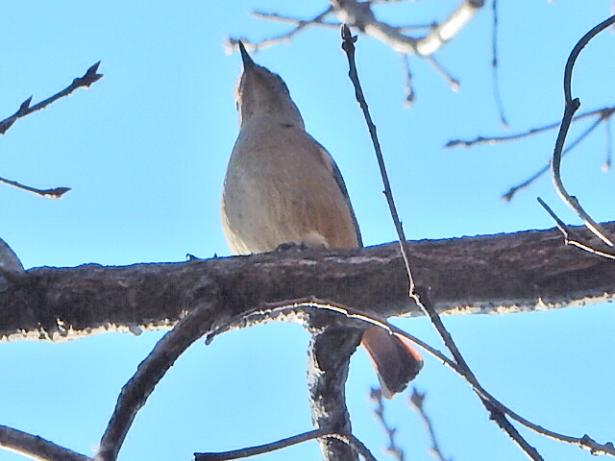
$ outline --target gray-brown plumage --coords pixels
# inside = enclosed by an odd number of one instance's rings
[[[222,202],[222,221],[225,235],[232,251],[238,254],[245,254],[271,251],[286,243],[303,244],[312,247],[341,248],[353,248],[362,246],[359,229],[343,179],[331,155],[313,138],[307,133],[300,113],[290,96],[287,86],[280,77],[254,62],[240,42],[240,47],[244,70],[237,91],[237,106],[240,117],[240,131],[230,158],[224,183]],[[396,338],[377,328],[368,328],[364,334],[362,341],[376,367],[385,395],[390,396],[402,390],[419,371],[422,363],[417,353]]]

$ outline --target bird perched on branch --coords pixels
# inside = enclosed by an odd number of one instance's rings
[[[287,86],[279,76],[254,62],[241,42],[238,42],[244,67],[236,93],[240,122],[240,130],[228,164],[222,195],[222,220],[225,236],[232,251],[238,254],[246,254],[272,251],[284,244],[293,243],[308,246],[340,249],[362,247],[359,229],[342,176],[331,155],[313,138],[307,133],[299,110],[291,98]],[[420,370],[422,362],[417,352],[399,339],[376,327],[370,327],[364,331],[362,342],[375,366],[384,394],[389,398],[404,389]]]

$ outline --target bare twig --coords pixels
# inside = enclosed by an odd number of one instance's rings
[[[602,166],[602,172],[606,172],[610,170],[612,163],[612,156],[613,144],[611,128],[610,122],[608,119],[605,123],[606,154],[604,163]]]
[[[505,116],[499,83],[498,68],[498,10],[498,0],[492,0],[492,16],[493,20],[492,31],[492,82],[495,100],[501,124],[505,127],[509,127],[508,122]]]
[[[115,409],[101,440],[99,450],[96,456],[96,461],[114,461],[117,457],[119,451],[136,415],[158,383],[180,355],[197,339],[210,329],[212,320],[209,314],[209,303],[204,303],[198,306],[177,323],[175,327],[163,336],[158,342],[154,348],[138,367],[136,372],[123,387],[118,398]]]
[[[336,21],[330,22],[325,20],[326,14],[321,13],[313,18],[311,19],[302,19],[290,16],[256,10],[252,12],[253,16],[259,19],[289,24],[303,28],[309,25],[316,25],[334,29],[337,29],[341,24]],[[327,8],[327,13],[331,11],[331,8]],[[300,32],[301,28],[299,31],[295,31],[294,33]]]
[[[425,58],[428,63],[432,66],[438,75],[440,75],[448,84],[450,89],[455,92],[459,91],[460,85],[460,81],[452,76],[439,62],[435,57],[431,55]]]
[[[410,2],[414,2],[417,0],[367,0],[368,2],[369,3],[373,5],[382,4],[389,4],[400,3],[408,1]]]
[[[402,61],[403,70],[404,74],[404,105],[408,108],[412,106],[415,100],[416,96],[413,86],[412,79],[412,73],[410,67],[409,58],[407,54],[400,54]]]
[[[338,24],[325,22],[324,20],[332,11],[332,7],[330,6],[312,18],[304,20],[276,14],[272,13],[254,12],[255,16],[259,18],[285,22],[294,24],[293,28],[287,32],[270,37],[261,41],[251,41],[244,38],[235,38],[231,37],[226,40],[226,47],[228,51],[234,51],[238,49],[239,40],[243,43],[247,50],[255,52],[274,45],[291,40],[296,35],[303,30],[309,27],[318,25],[327,27],[331,27],[332,25],[339,26]]]
[[[43,109],[60,98],[67,96],[77,89],[82,87],[87,88],[100,79],[104,75],[97,73],[100,61],[89,67],[83,76],[73,80],[72,83],[62,90],[48,98],[32,106],[31,105],[32,97],[25,100],[14,114],[5,119],[0,122],[0,135],[3,135],[17,120],[26,116],[32,113]]]
[[[562,121],[558,121],[522,132],[501,136],[479,136],[473,139],[469,140],[456,139],[450,140],[444,145],[445,148],[460,147],[472,147],[476,145],[484,144],[493,145],[509,141],[513,141],[532,136],[559,127]],[[608,120],[615,111],[615,106],[609,106],[579,114],[573,117],[572,121],[576,121],[598,115],[601,119]]]
[[[442,23],[433,22],[426,24],[393,26],[377,19],[372,10],[372,6],[378,3],[391,3],[382,1],[376,2],[363,2],[356,0],[330,0],[330,6],[319,14],[310,19],[302,19],[280,14],[254,11],[256,18],[292,24],[293,28],[287,32],[258,41],[251,41],[240,38],[248,50],[255,51],[290,40],[301,31],[313,26],[328,27],[338,26],[342,23],[347,23],[357,28],[367,35],[386,44],[396,51],[406,54],[417,54],[423,56],[432,55],[450,40],[472,20],[476,13],[484,4],[484,0],[461,0],[458,5]],[[422,37],[412,37],[406,34],[408,31],[421,30],[428,30]],[[231,50],[235,49],[239,39],[230,37],[227,41],[227,48]],[[335,14],[340,22],[328,21],[324,20],[330,14]]]
[[[373,122],[358,78],[354,56],[355,50],[354,43],[357,37],[353,37],[348,27],[345,24],[342,28],[342,47],[346,53],[349,65],[349,76],[355,89],[356,98],[361,108],[372,139],[384,187],[384,192],[395,227],[397,231],[401,252],[409,284],[409,296],[430,320],[454,358],[459,367],[463,370],[467,377],[478,384],[479,383],[458,349],[452,337],[442,322],[438,314],[431,304],[427,297],[424,289],[416,287],[409,258],[406,239],[402,224],[399,218],[392,194],[382,152],[378,138],[376,127]],[[536,449],[528,443],[508,420],[500,409],[496,408],[493,403],[481,396],[482,402],[492,418],[510,437],[530,459],[537,460],[543,459]]]
[[[447,460],[442,453],[430,418],[423,406],[426,394],[420,392],[415,388],[413,388],[412,393],[408,400],[409,404],[419,415],[427,429],[432,444],[430,452],[437,461],[452,461],[451,457]]]
[[[501,198],[506,201],[511,201],[515,194],[519,191],[526,188],[544,174],[550,170],[551,166],[551,162],[549,161],[542,167],[524,181],[510,188]],[[603,122],[603,118],[597,118],[594,122],[562,151],[562,157],[569,153],[586,138]]]
[[[313,310],[334,312],[345,317],[350,321],[357,321],[367,325],[381,328],[400,339],[409,341],[434,357],[444,365],[459,375],[483,401],[487,401],[501,412],[506,414],[519,423],[537,433],[551,439],[576,446],[597,455],[609,455],[615,457],[615,448],[611,442],[600,444],[587,435],[580,437],[569,436],[552,431],[530,421],[507,407],[482,387],[476,378],[443,353],[416,337],[391,324],[387,321],[354,309],[331,302],[310,297],[298,300],[264,304],[260,307],[238,315],[223,323],[207,334],[205,342],[209,344],[219,335],[231,330],[260,323],[272,321],[289,313]]]
[[[615,260],[615,254],[599,250],[581,242],[579,239],[571,238],[572,233],[568,227],[556,214],[542,198],[537,197],[538,201],[556,223],[557,227],[563,235],[565,245],[569,245],[589,253],[602,257]]]
[[[564,80],[565,109],[555,145],[552,162],[553,182],[558,193],[562,199],[577,215],[592,232],[605,243],[612,247],[613,243],[602,228],[582,207],[576,197],[570,195],[566,189],[562,181],[560,171],[562,152],[567,134],[574,115],[580,106],[580,101],[578,98],[572,99],[571,84],[572,74],[576,60],[584,47],[588,44],[590,40],[603,30],[615,23],[615,14],[594,27],[581,38],[577,43],[570,54],[565,67]]]
[[[7,449],[36,460],[63,461],[93,461],[92,458],[63,447],[41,437],[37,436],[12,428],[0,424],[0,447]]]
[[[266,444],[226,452],[208,453],[194,453],[194,461],[223,461],[248,457],[271,452],[285,448],[311,440],[327,438],[339,440],[356,450],[366,461],[376,461],[375,458],[364,444],[352,434],[344,434],[334,433],[321,429],[317,429],[297,435]]]
[[[392,427],[386,419],[385,414],[385,409],[382,392],[381,388],[371,388],[370,393],[370,398],[376,405],[373,411],[376,418],[380,423],[386,435],[388,444],[385,450],[393,458],[399,461],[405,461],[405,455],[403,449],[397,445],[395,438],[397,430],[396,428]]]
[[[59,187],[48,189],[42,189],[36,188],[22,184],[16,181],[1,177],[0,178],[0,183],[8,185],[14,187],[18,189],[27,191],[43,197],[53,199],[57,199],[61,198],[67,192],[72,189],[68,187]]]

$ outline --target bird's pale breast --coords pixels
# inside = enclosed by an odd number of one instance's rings
[[[359,238],[350,203],[335,177],[335,172],[330,155],[301,128],[276,121],[255,119],[242,128],[233,150],[224,184],[222,203],[222,217],[225,234],[232,250],[237,253],[250,253],[270,251],[282,244],[292,242],[303,243],[309,246],[324,246],[334,248],[348,248],[359,246]]]

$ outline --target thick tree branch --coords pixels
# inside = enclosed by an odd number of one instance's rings
[[[221,318],[238,314],[263,303],[314,296],[323,299],[330,299],[384,316],[421,315],[407,295],[407,283],[399,250],[399,243],[395,243],[360,249],[331,251],[319,250],[290,251],[180,263],[138,264],[121,267],[108,267],[92,264],[71,268],[37,268],[26,271],[26,277],[0,294],[0,335],[5,339],[61,339],[109,331],[128,331],[138,326],[146,329],[167,328],[176,322],[185,308],[197,305],[199,300],[220,300],[212,307],[211,316]],[[408,245],[417,284],[430,288],[430,297],[437,311],[443,314],[505,313],[548,309],[606,301],[615,298],[615,264],[565,245],[558,230],[551,229],[485,236],[413,242]],[[570,227],[577,237],[595,243],[598,239],[582,227]],[[602,223],[607,231],[615,233],[615,222]]]
[[[315,427],[324,431],[348,434],[352,433],[351,423],[345,400],[345,386],[349,369],[350,359],[361,339],[362,330],[351,329],[344,326],[336,326],[336,316],[329,313],[319,313],[311,316],[310,327],[312,334],[308,357],[308,383],[310,398],[312,421]],[[357,455],[349,445],[338,440],[329,438],[319,438],[324,461],[352,461],[357,459]]]
[[[409,54],[417,54],[423,56],[428,56],[434,53],[455,36],[466,25],[472,20],[476,13],[484,4],[484,0],[461,0],[459,4],[443,22],[435,24],[424,37],[412,37],[403,33],[399,27],[392,26],[382,21],[377,20],[369,4],[355,0],[331,0],[336,15],[341,22],[357,28],[367,35],[384,43],[398,52]]]

